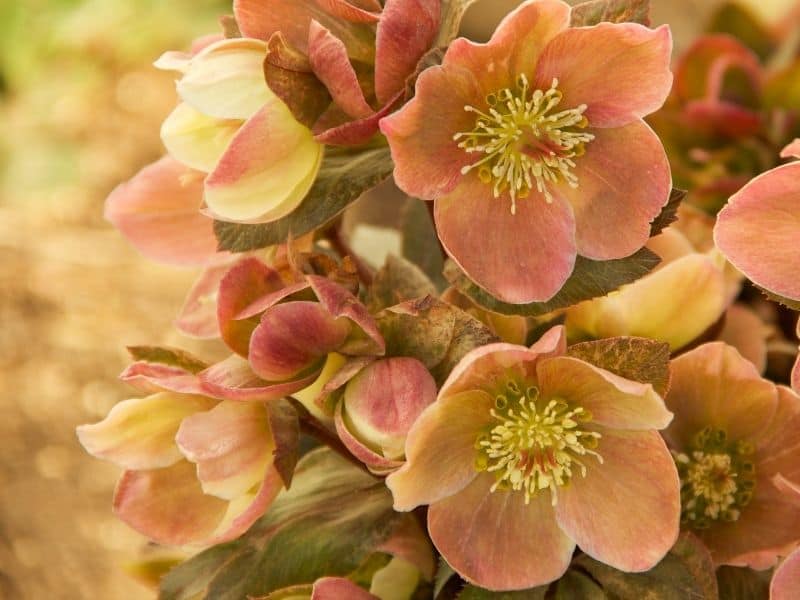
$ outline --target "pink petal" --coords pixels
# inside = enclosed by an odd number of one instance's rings
[[[350,121],[332,126],[324,121],[325,115],[318,120],[314,128],[316,140],[321,143],[337,146],[348,146],[359,145],[367,142],[378,132],[380,120],[392,113],[396,107],[398,102],[402,97],[402,93],[398,93],[394,98],[390,99],[388,103],[377,112],[367,118]]]
[[[232,500],[246,493],[263,479],[266,470],[272,463],[272,453],[275,447],[272,437],[266,410],[262,403],[250,403],[223,401],[210,411],[193,415],[183,420],[174,440],[186,458],[197,465],[197,475],[204,493],[228,500]]]
[[[341,577],[325,577],[317,580],[314,584],[312,594],[310,600],[344,600],[345,598],[349,600],[379,600],[378,597],[370,593],[357,585],[348,579]]]
[[[317,4],[332,16],[341,18],[356,23],[375,23],[379,21],[382,8],[380,3],[376,0],[351,3],[346,0],[316,0]]]
[[[715,342],[703,345],[678,357],[671,362],[672,377],[670,390],[665,399],[666,405],[676,416],[664,434],[673,446],[679,449],[688,446],[696,433],[708,426],[726,431],[728,438],[734,440],[753,438],[768,426],[776,411],[778,399],[775,385],[761,378],[755,366],[740,355],[736,349],[721,342]]]
[[[672,419],[672,414],[666,408],[663,401],[650,384],[644,384],[629,380],[575,358],[563,356],[541,360],[537,365],[538,384],[544,398],[558,397],[577,407],[582,407],[591,413],[593,422],[608,428],[632,430],[664,429]]]
[[[592,458],[585,459],[588,467],[586,477],[576,473],[567,486],[558,489],[558,502],[555,509],[559,524],[584,552],[608,565],[627,572],[640,572],[649,570],[661,560],[676,541],[679,532],[680,510],[679,478],[671,455],[661,437],[654,431],[615,431],[603,429],[597,452],[604,458],[600,465]]]
[[[797,242],[800,231],[800,162],[778,167],[755,178],[730,198],[728,204],[720,211],[714,231],[714,238],[717,246],[731,263],[756,284],[781,296],[793,299],[800,299],[800,279],[796,276],[800,265],[800,253]]]
[[[375,70],[375,91],[379,103],[385,104],[405,87],[405,81],[414,71],[420,58],[432,46],[439,31],[441,16],[441,2],[437,0],[387,0],[377,26]]]
[[[428,512],[428,528],[434,544],[448,564],[465,579],[482,587],[497,591],[523,589],[545,584],[557,579],[565,572],[570,562],[575,544],[558,526],[548,494],[541,494],[525,505],[523,492],[490,492],[495,477],[490,474],[481,474],[460,492],[432,505]]]
[[[416,359],[407,357],[394,357],[373,362],[349,382],[345,390],[342,404],[348,428],[352,434],[368,445],[381,451],[384,456],[397,459],[403,458],[406,435],[423,410],[436,399],[437,389],[433,377],[421,362]]]
[[[217,298],[222,280],[231,267],[228,261],[206,267],[191,288],[175,321],[176,328],[185,335],[201,339],[208,339],[220,337],[220,330],[217,317]]]
[[[468,174],[454,191],[438,199],[435,204],[435,219],[439,237],[447,252],[473,281],[501,300],[518,304],[549,300],[559,291],[573,270],[576,256],[575,221],[570,205],[561,197],[555,196],[549,204],[537,193],[516,201],[516,214],[512,214],[510,198],[506,193],[494,199],[491,185],[483,183],[476,175]]]
[[[199,381],[205,394],[219,399],[239,401],[267,401],[280,399],[302,389],[310,384],[316,378],[314,373],[288,382],[272,383],[259,378],[253,371],[248,361],[234,354],[228,358],[212,366],[198,374]]]
[[[183,368],[144,361],[137,361],[126,368],[120,375],[121,380],[143,391],[152,393],[166,390],[183,394],[204,394],[203,388],[196,374],[190,372]]]
[[[800,549],[791,554],[776,570],[772,578],[770,586],[770,600],[793,600],[800,589]]]
[[[549,88],[553,79],[558,79],[558,87],[563,93],[562,107],[573,108],[584,104],[588,106],[585,115],[591,127],[620,127],[660,109],[666,99],[672,85],[672,75],[669,67],[672,44],[671,34],[668,25],[653,30],[634,23],[611,24],[602,23],[592,27],[567,29],[552,40],[542,54],[536,70],[535,87],[544,90]]]
[[[96,457],[111,461],[127,469],[152,469],[170,466],[181,459],[181,455],[173,440],[183,420],[193,414],[210,410],[217,403],[209,398],[164,392],[141,398],[122,401],[114,406],[104,420],[95,424],[78,426],[77,436],[87,452]]]
[[[424,411],[409,432],[406,443],[406,463],[387,478],[386,483],[393,495],[395,511],[408,511],[420,505],[436,502],[453,494],[464,488],[477,474],[474,464],[477,455],[474,446],[481,429],[491,421],[490,411],[494,404],[493,398],[484,392],[472,391],[442,397]]]
[[[159,543],[173,545],[182,545],[203,540],[211,535],[225,514],[228,503],[215,497],[204,495],[196,478],[194,466],[186,461],[181,461],[168,468],[145,471],[125,471],[117,486],[114,498],[114,510],[118,517],[138,532]]]
[[[796,158],[800,159],[800,138],[796,138],[796,139],[781,150],[780,156],[783,158]]]
[[[497,393],[498,389],[504,386],[509,379],[534,382],[536,378],[536,361],[550,356],[563,354],[566,349],[565,329],[561,326],[556,326],[547,331],[531,348],[504,343],[489,344],[470,351],[453,369],[440,390],[440,397],[477,389],[484,389],[491,394]]]
[[[575,159],[577,165],[574,171],[578,178],[578,188],[563,184],[558,187],[558,192],[571,203],[574,214],[578,253],[591,259],[604,260],[627,256],[644,246],[650,236],[650,223],[660,212],[669,197],[672,183],[669,164],[660,140],[644,121],[636,120],[622,127],[610,129],[592,129],[595,139],[586,145],[586,155]]]
[[[141,252],[150,259],[169,264],[181,265],[194,265],[203,264],[216,253],[217,242],[213,232],[213,221],[199,213],[202,197],[203,182],[201,174],[191,171],[172,158],[166,157],[144,168],[131,180],[118,186],[107,198],[105,208],[105,217]]]
[[[209,212],[220,219],[237,222],[270,222],[287,215],[299,205],[312,185],[320,166],[323,150],[306,127],[295,120],[288,108],[279,98],[273,97],[239,129],[214,169],[206,178],[204,198]]]
[[[255,257],[242,260],[229,269],[220,281],[217,305],[217,315],[222,338],[230,348],[242,356],[247,356],[250,337],[257,324],[254,320],[242,317],[240,313],[262,297],[283,289],[285,285],[279,273]]]
[[[346,339],[351,330],[350,322],[343,318],[335,318],[317,302],[293,301],[271,307],[264,314],[259,325],[253,332],[250,342],[249,360],[254,372],[259,376],[269,381],[281,381],[301,375],[307,369],[315,367],[330,352],[337,350]]]
[[[392,458],[387,458],[381,453],[365,444],[362,440],[355,436],[351,432],[346,423],[343,414],[343,403],[339,402],[336,406],[334,417],[334,425],[338,436],[347,449],[373,473],[377,475],[385,475],[397,469],[402,466],[404,461]]]
[[[777,386],[778,404],[773,420],[768,429],[763,432],[757,444],[757,452],[755,460],[757,467],[757,473],[766,477],[773,476],[773,482],[776,476],[783,480],[800,481],[800,429],[800,397],[792,390],[783,386]]]
[[[313,71],[326,86],[335,102],[349,115],[353,118],[359,119],[371,116],[374,112],[365,99],[356,74],[349,60],[344,44],[327,29],[312,19],[309,31],[308,54]]]
[[[767,359],[767,347],[766,340],[772,331],[754,311],[744,304],[737,303],[729,307],[725,314],[723,330],[718,334],[718,339],[734,347],[746,358],[755,365],[759,372],[763,373],[766,367]]]

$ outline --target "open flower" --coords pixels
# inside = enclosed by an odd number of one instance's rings
[[[206,174],[203,197],[208,211],[217,219],[241,222],[266,222],[276,220],[288,214],[298,206],[314,182],[321,163],[323,146],[314,140],[311,131],[296,120],[286,105],[268,87],[264,79],[263,64],[268,49],[263,41],[244,37],[216,41],[192,56],[172,52],[165,55],[155,64],[159,67],[182,72],[176,88],[182,101],[162,124],[161,137],[170,155],[186,166]]]
[[[128,380],[147,389],[155,388],[159,391],[146,397],[126,400],[116,404],[102,422],[78,427],[77,432],[81,443],[90,454],[126,468],[115,490],[114,510],[121,519],[139,532],[160,543],[176,545],[217,543],[237,537],[263,514],[285,484],[274,464],[275,440],[271,415],[277,408],[260,402],[218,401],[203,395],[198,382],[190,377],[169,377],[170,368],[164,368],[158,376],[152,368],[146,378],[133,376]]]
[[[391,144],[397,185],[410,195],[435,202],[435,218],[439,236],[450,255],[474,281],[505,302],[518,303],[547,300],[559,290],[572,271],[577,254],[600,260],[624,257],[643,247],[649,236],[650,223],[667,200],[672,180],[662,144],[641,118],[662,105],[672,82],[669,66],[671,36],[667,27],[654,30],[630,23],[569,28],[570,6],[558,0],[528,0],[504,19],[487,45],[457,38],[449,47],[440,66],[426,69],[417,80],[415,97],[398,112],[381,120],[381,128]]]
[[[661,263],[648,275],[606,296],[583,302],[566,310],[566,324],[570,339],[594,339],[618,336],[642,336],[669,343],[672,350],[676,350],[693,341],[717,321],[739,292],[741,276],[736,273],[713,246],[712,235],[713,219],[690,206],[685,205],[680,207],[679,220],[648,242],[647,246],[661,257]]]
[[[800,162],[793,162],[763,173],[751,181],[729,199],[728,204],[720,211],[714,233],[715,242],[728,260],[758,286],[785,298],[800,300],[800,279],[796,276],[800,265],[800,250],[798,244],[800,237]],[[800,140],[796,140],[780,153],[783,158],[800,158]]]
[[[386,479],[398,511],[429,503],[428,524],[431,539],[448,564],[469,581],[494,590],[524,589],[559,579],[569,565],[576,543],[588,554],[623,571],[646,571],[659,562],[677,538],[680,507],[677,473],[666,446],[656,430],[665,427],[672,417],[651,385],[629,381],[575,358],[566,356],[563,327],[551,330],[530,348],[503,343],[491,344],[474,350],[462,359],[444,384],[435,403],[427,408],[412,427],[406,442],[406,463]]]
[[[703,345],[673,360],[671,386],[665,401],[676,416],[664,435],[674,454],[681,478],[682,524],[700,537],[709,549],[716,563],[767,569],[800,538],[800,398],[790,390],[761,378],[755,366],[744,358],[732,347],[720,342]]]

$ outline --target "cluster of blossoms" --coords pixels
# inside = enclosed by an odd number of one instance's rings
[[[211,361],[168,346],[136,347],[121,377],[143,396],[118,403],[102,421],[77,428],[87,452],[125,468],[114,495],[115,513],[157,544],[201,552],[182,563],[144,565],[166,598],[334,599],[492,598],[497,591],[528,590],[532,597],[612,597],[622,589],[714,599],[741,586],[783,600],[800,594],[800,364],[785,360],[795,332],[791,309],[800,310],[800,162],[778,165],[778,147],[762,170],[726,172],[745,142],[778,120],[775,104],[759,113],[763,78],[758,56],[728,32],[702,39],[671,69],[672,39],[669,27],[649,28],[646,1],[594,0],[572,7],[560,0],[526,0],[502,21],[486,44],[455,37],[470,0],[235,0],[221,35],[202,38],[187,52],[167,52],[155,65],[176,72],[179,103],[160,129],[167,155],[112,192],[105,215],[138,250],[156,261],[203,268],[174,324],[183,334],[204,340]],[[382,269],[365,261],[342,219],[343,211],[359,227],[355,199],[403,217],[391,226],[403,235],[404,258],[390,255]],[[783,108],[780,135],[792,132],[799,101]],[[783,159],[800,158],[799,139],[779,152]],[[670,164],[689,191],[673,190]]]

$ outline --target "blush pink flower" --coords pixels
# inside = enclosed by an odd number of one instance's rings
[[[387,478],[396,510],[408,511],[419,505],[429,504],[428,525],[432,541],[447,562],[465,579],[492,590],[526,589],[558,579],[569,566],[576,544],[589,555],[624,571],[646,571],[659,562],[678,537],[680,505],[678,476],[667,447],[656,430],[666,427],[672,417],[650,384],[635,383],[565,354],[564,328],[550,329],[532,348],[497,342],[474,350],[462,359],[444,384],[436,401],[421,414],[409,433],[406,444],[406,463]]]
[[[728,204],[719,212],[714,234],[716,244],[729,261],[757,285],[780,296],[794,300],[800,300],[800,280],[797,276],[800,265],[800,181],[800,162],[793,162],[763,173],[748,183],[728,200]],[[800,140],[796,140],[780,153],[783,158],[800,158]]]
[[[381,129],[390,142],[398,185],[412,196],[435,201],[435,218],[439,237],[450,255],[474,281],[505,302],[518,303],[549,300],[562,286],[573,269],[577,254],[600,260],[620,258],[640,249],[649,238],[650,223],[668,199],[671,182],[668,162],[660,141],[641,118],[662,106],[673,80],[669,68],[671,36],[666,26],[655,30],[629,23],[570,28],[570,7],[559,0],[535,0],[526,2],[505,18],[487,45],[457,38],[449,47],[440,66],[429,68],[417,80],[415,97],[399,111],[381,120]]]
[[[756,367],[732,347],[720,342],[713,342],[699,347],[673,360],[671,386],[665,400],[675,417],[664,435],[673,452],[681,475],[682,525],[697,534],[709,549],[716,564],[768,568],[800,539],[800,398],[789,389],[761,378]]]

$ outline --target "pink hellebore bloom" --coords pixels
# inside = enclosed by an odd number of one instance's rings
[[[162,124],[161,137],[170,155],[188,167],[206,174],[203,197],[209,213],[217,219],[239,222],[270,222],[286,216],[298,206],[314,182],[322,160],[323,146],[314,140],[310,130],[296,120],[285,104],[268,87],[264,79],[263,64],[267,51],[264,41],[245,38],[233,38],[213,43],[192,56],[169,52],[156,63],[157,67],[182,72],[177,84],[177,91],[182,101]]]
[[[673,359],[671,387],[665,401],[676,416],[664,435],[673,452],[681,477],[682,525],[697,534],[709,549],[716,564],[768,568],[800,540],[800,398],[789,389],[761,378],[755,366],[726,344],[713,341]]]
[[[660,561],[678,537],[680,505],[678,475],[667,448],[657,431],[670,423],[671,415],[651,386],[627,380],[585,362],[565,355],[566,343],[562,327],[551,329],[531,348],[503,343],[490,344],[470,352],[454,369],[440,391],[436,402],[423,411],[406,438],[406,463],[387,478],[396,510],[410,510],[421,504],[429,504],[428,525],[432,541],[447,562],[465,579],[492,590],[525,589],[556,580],[566,571],[577,543],[585,553],[624,571],[646,571]]]
[[[274,464],[276,413],[277,407],[259,402],[218,401],[203,395],[199,383],[188,376],[168,377],[169,368],[155,369],[140,365],[147,373],[128,373],[128,380],[153,393],[147,397],[126,400],[115,405],[103,422],[78,427],[77,431],[81,444],[92,455],[115,463],[126,469],[116,487],[113,509],[121,519],[139,532],[160,543],[175,545],[219,543],[237,537],[263,514],[285,484]]]
[[[388,137],[395,163],[395,179],[400,188],[414,197],[435,201],[435,218],[439,236],[450,255],[474,281],[502,300],[513,303],[544,301],[556,294],[572,272],[577,254],[601,260],[625,257],[642,247],[649,237],[650,223],[668,199],[671,181],[667,158],[658,138],[641,118],[662,106],[673,80],[669,68],[671,36],[667,26],[654,30],[630,23],[570,28],[570,7],[559,0],[532,0],[507,15],[487,45],[457,38],[449,47],[440,66],[429,68],[417,80],[415,97],[399,111],[381,120],[381,130]]]
[[[800,162],[792,162],[763,173],[748,183],[728,200],[728,204],[719,212],[714,234],[716,244],[729,261],[757,285],[780,296],[793,300],[800,300],[800,279],[796,276],[800,267]],[[800,158],[800,138],[784,149],[780,155],[785,158]]]

